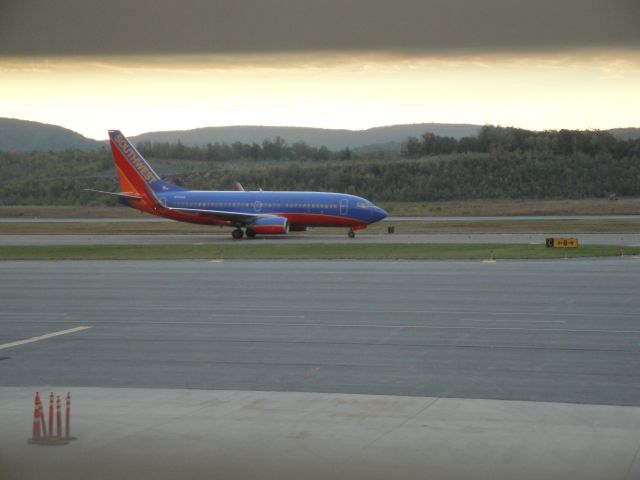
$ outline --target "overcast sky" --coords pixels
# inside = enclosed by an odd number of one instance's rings
[[[60,55],[248,53],[337,50],[342,51],[393,51],[419,53],[521,51],[545,51],[572,48],[615,47],[638,48],[640,44],[640,1],[636,0],[205,0],[55,0],[3,0],[0,4],[0,55]]]
[[[184,0],[180,1],[158,0],[0,0],[0,115],[59,124],[93,137],[104,138],[106,128],[120,128],[131,133],[212,125],[245,124],[297,125],[357,129],[396,123],[442,122],[514,125],[529,128],[605,128],[640,125],[640,0]]]
[[[304,51],[385,50],[416,53],[522,51],[544,51],[573,48],[611,47],[636,48],[640,46],[640,2],[636,0],[242,0],[161,0],[146,1],[124,0],[3,0],[0,4],[0,55],[186,54],[201,53],[250,53]]]

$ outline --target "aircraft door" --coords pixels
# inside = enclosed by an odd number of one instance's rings
[[[346,216],[348,213],[348,199],[341,199],[340,202],[340,215]]]

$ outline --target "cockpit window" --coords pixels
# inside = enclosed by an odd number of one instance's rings
[[[370,207],[371,205],[370,203],[364,202],[357,202],[356,205],[359,208],[363,208],[365,209]]]

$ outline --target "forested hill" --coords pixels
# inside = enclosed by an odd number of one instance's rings
[[[312,147],[302,142],[289,144],[281,138],[255,143],[211,144],[201,147],[191,147],[181,144],[143,142],[138,144],[141,153],[150,160],[156,172],[166,179],[194,189],[229,190],[235,181],[241,181],[248,189],[332,191],[357,194],[375,201],[422,201],[502,198],[537,199],[573,199],[611,195],[640,197],[640,140],[622,140],[602,131],[556,131],[534,132],[519,129],[483,126],[477,135],[458,139],[425,133],[405,140],[402,154],[360,153],[346,149],[332,151],[324,147]],[[0,191],[0,205],[114,205],[114,199],[83,190],[88,188],[115,191],[119,189],[110,152],[106,147],[93,151],[67,150],[60,152],[0,152],[0,165],[3,175],[3,187]]]
[[[612,134],[615,138],[623,140],[629,140],[640,139],[640,128],[615,128],[606,131]]]
[[[477,135],[481,129],[480,125],[462,124],[423,123],[419,124],[393,125],[360,130],[328,129],[296,127],[244,126],[207,127],[190,130],[150,132],[129,137],[135,144],[146,143],[180,143],[186,146],[197,146],[204,147],[210,144],[232,144],[238,142],[246,144],[261,144],[266,140],[271,140],[279,137],[289,144],[304,143],[309,146],[319,148],[324,146],[330,150],[341,150],[347,148],[364,153],[374,153],[382,151],[388,153],[400,153],[402,142],[409,137],[421,137],[425,132],[442,137],[450,137],[457,140]],[[98,141],[84,137],[78,133],[62,127],[36,122],[6,118],[0,118],[0,151],[37,151],[73,149],[89,150],[105,145],[106,141]],[[609,130],[617,139],[633,139],[640,138],[640,128],[620,128]],[[104,136],[106,140],[107,134],[105,129]]]
[[[0,118],[0,151],[25,151],[78,149],[87,150],[99,148],[103,143],[83,136],[76,132],[59,126],[10,118]]]
[[[314,147],[325,147],[331,150],[337,150],[349,147],[353,149],[402,141],[409,136],[421,135],[426,132],[457,138],[476,135],[481,126],[466,124],[447,124],[425,123],[423,124],[394,125],[361,130],[330,129],[295,127],[261,126],[243,126],[209,127],[190,130],[153,132],[131,137],[135,143],[146,142],[158,142],[177,143],[178,141],[187,146],[204,146],[210,143],[226,143],[231,144],[235,142],[260,144],[264,141],[279,137],[291,144],[302,142]]]
[[[348,130],[295,127],[261,126],[241,126],[207,127],[188,130],[150,132],[135,136],[128,136],[134,143],[151,142],[181,143],[187,146],[204,146],[211,143],[259,143],[279,136],[290,144],[303,142],[310,146],[319,147],[323,146],[332,150],[364,147],[368,150],[385,150],[389,152],[399,152],[401,142],[409,136],[422,134],[426,132],[458,138],[477,134],[480,125],[425,123],[423,124],[396,125],[373,128],[365,130]],[[34,151],[76,149],[96,149],[107,142],[87,138],[74,131],[58,126],[36,122],[7,118],[0,118],[0,151]]]

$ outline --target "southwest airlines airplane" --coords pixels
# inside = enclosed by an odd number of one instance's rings
[[[246,232],[247,237],[253,238],[258,234],[285,234],[291,231],[303,231],[310,227],[349,227],[349,238],[354,238],[356,230],[364,229],[369,224],[383,219],[388,215],[385,211],[363,198],[345,194],[321,192],[288,192],[246,191],[237,183],[234,191],[199,191],[191,190],[163,181],[120,131],[109,130],[110,143],[120,185],[122,191],[117,193],[92,190],[117,196],[121,204],[155,215],[184,222],[235,227],[232,233],[233,239],[241,239]]]

